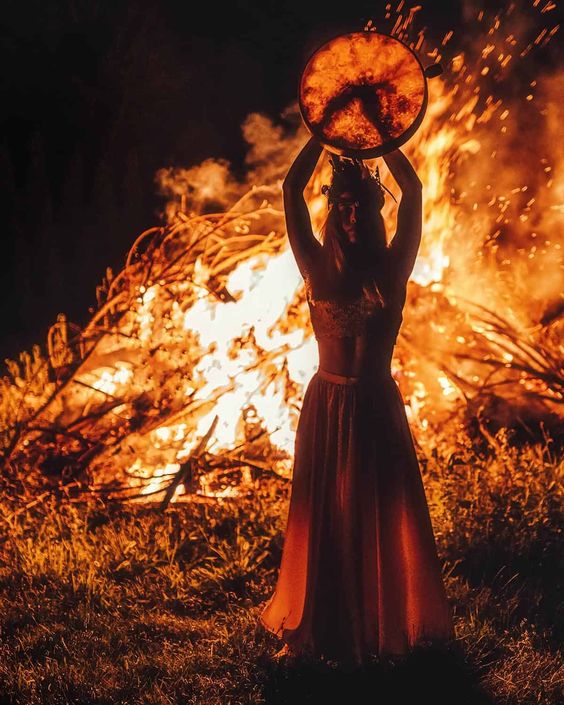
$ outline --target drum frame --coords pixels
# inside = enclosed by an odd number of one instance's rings
[[[365,31],[361,30],[337,34],[322,44],[310,54],[300,74],[298,89],[298,101],[301,117],[307,129],[329,152],[346,157],[367,160],[379,157],[398,148],[407,142],[415,133],[420,126],[426,113],[428,102],[428,79],[427,72],[431,67],[425,69],[416,53],[408,46],[395,37],[379,32]],[[329,144],[305,116],[302,102],[301,89],[304,72],[313,57],[323,48],[338,38],[347,37],[354,34],[378,34],[398,42],[412,54],[420,68],[424,82],[424,92],[423,101],[419,113],[412,123],[400,136],[377,147],[365,149],[345,149]]]

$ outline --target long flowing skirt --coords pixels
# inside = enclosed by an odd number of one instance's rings
[[[415,645],[449,641],[454,638],[453,616],[447,598],[422,479],[401,393],[389,370],[369,382],[318,370],[312,377],[306,390],[296,433],[293,479],[281,564],[275,590],[260,614],[262,625],[283,638],[293,652],[360,665],[373,657],[406,655]]]

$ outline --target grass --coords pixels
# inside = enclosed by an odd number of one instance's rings
[[[469,445],[438,447],[421,457],[423,476],[444,571],[446,588],[455,614],[457,641],[454,649],[415,651],[404,664],[378,664],[349,675],[315,663],[275,664],[269,658],[282,644],[258,624],[259,609],[273,590],[281,555],[289,488],[275,481],[259,484],[250,496],[215,504],[175,503],[164,514],[154,505],[105,505],[95,499],[79,504],[52,499],[9,518],[17,505],[6,495],[0,502],[3,519],[0,549],[0,703],[109,705],[299,703],[411,703],[426,700],[433,703],[557,704],[563,685],[561,639],[562,611],[561,516],[561,468],[545,444],[514,448],[500,432],[498,456],[477,452]]]

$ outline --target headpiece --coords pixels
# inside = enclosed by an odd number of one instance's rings
[[[361,159],[330,155],[330,161],[332,168],[332,185],[323,185],[321,190],[323,194],[327,196],[329,204],[338,202],[340,193],[349,190],[369,197],[371,189],[375,186],[380,192],[383,199],[385,189],[397,203],[396,199],[389,189],[381,183],[378,165],[373,172]]]

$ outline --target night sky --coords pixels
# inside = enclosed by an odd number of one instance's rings
[[[230,3],[108,0],[104,2],[23,1],[3,3],[1,43],[3,57],[0,167],[4,196],[2,232],[3,236],[0,361],[45,340],[47,329],[61,311],[82,326],[88,319],[95,293],[107,266],[119,271],[130,246],[139,232],[157,223],[161,204],[153,178],[159,167],[194,165],[209,157],[227,158],[240,175],[246,147],[239,127],[248,113],[259,111],[278,121],[280,112],[295,99],[300,71],[310,53],[330,36],[383,18],[385,3],[348,1],[339,5],[317,0],[251,1]],[[464,11],[479,4],[432,0],[418,15],[417,28],[427,27],[427,36],[441,38],[448,29],[461,27]]]

